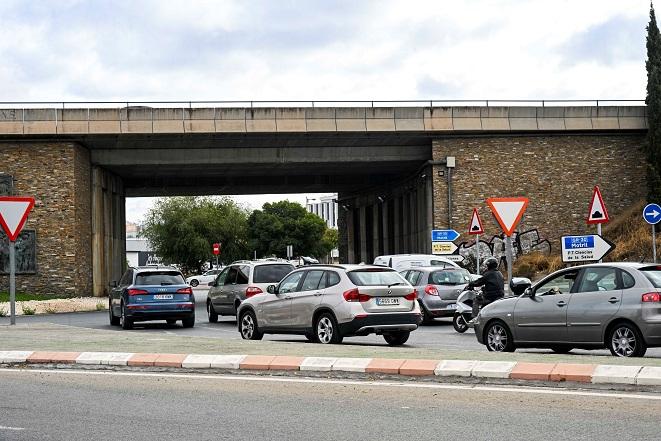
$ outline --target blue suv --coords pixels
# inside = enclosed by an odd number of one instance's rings
[[[185,281],[180,271],[170,267],[137,267],[128,269],[118,283],[114,281],[110,284],[111,288],[109,299],[109,316],[110,324],[114,326],[120,326],[124,329],[132,329],[134,323],[139,321],[166,320],[168,324],[173,325],[178,320],[182,320],[183,327],[189,328],[194,326],[195,318],[195,301],[192,289]]]

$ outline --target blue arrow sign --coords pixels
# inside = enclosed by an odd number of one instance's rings
[[[453,229],[447,230],[431,230],[431,238],[432,242],[451,242],[457,239],[461,235],[457,231]]]
[[[643,217],[645,221],[649,224],[654,225],[661,221],[661,206],[655,203],[647,204],[643,210]]]

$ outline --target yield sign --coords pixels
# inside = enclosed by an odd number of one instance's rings
[[[479,216],[477,208],[474,208],[469,227],[468,233],[471,234],[483,234],[484,232],[481,220]]]
[[[511,236],[521,219],[529,203],[528,198],[522,197],[513,197],[509,198],[488,198],[486,201],[496,219],[506,236]]]
[[[587,224],[596,224],[605,223],[609,221],[609,216],[600,191],[598,186],[595,185],[587,219]]]
[[[23,227],[27,219],[28,215],[35,203],[34,198],[30,197],[0,197],[0,223],[11,242],[15,242]]]

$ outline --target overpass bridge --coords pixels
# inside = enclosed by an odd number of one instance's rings
[[[473,206],[482,206],[488,196],[527,195],[533,200],[523,225],[554,240],[569,225],[574,233],[582,231],[583,203],[593,185],[600,184],[614,213],[646,194],[644,156],[640,150],[647,127],[646,107],[634,102],[425,102],[291,103],[0,103],[0,154],[3,160],[0,191],[34,195],[38,202],[27,228],[34,232],[34,265],[17,279],[25,291],[54,292],[58,290],[103,295],[109,280],[117,280],[124,263],[124,198],[134,196],[338,192],[340,201],[340,257],[348,262],[371,261],[375,255],[404,252],[429,252],[431,228],[464,229]],[[53,280],[52,274],[66,274],[63,280]]]

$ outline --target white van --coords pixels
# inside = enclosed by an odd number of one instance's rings
[[[375,265],[387,266],[399,271],[416,267],[426,267],[430,266],[449,267],[460,267],[457,264],[441,256],[437,255],[413,254],[398,254],[394,255],[386,255],[376,257],[373,263]]]

